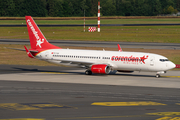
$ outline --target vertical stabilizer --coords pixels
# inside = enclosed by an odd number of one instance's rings
[[[36,24],[31,16],[25,16],[27,25],[27,29],[28,29],[29,36],[31,47],[31,49],[35,49],[33,50],[40,49],[60,49],[60,48],[49,43],[46,39],[41,31]]]

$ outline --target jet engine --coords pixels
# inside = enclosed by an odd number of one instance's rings
[[[92,73],[99,74],[109,74],[111,70],[110,68],[111,67],[105,64],[94,64],[96,65],[92,65],[91,69]]]

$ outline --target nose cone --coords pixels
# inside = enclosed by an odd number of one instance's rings
[[[167,65],[168,69],[172,69],[176,67],[176,65],[172,62],[171,62],[167,63]]]

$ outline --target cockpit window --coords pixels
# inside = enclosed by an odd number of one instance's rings
[[[158,59],[162,62],[169,61],[168,59]]]

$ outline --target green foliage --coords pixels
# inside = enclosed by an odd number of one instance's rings
[[[175,6],[178,12],[180,9],[180,0],[174,0],[176,4],[176,6]]]
[[[116,15],[116,9],[114,1],[110,0],[102,0],[101,3],[102,4],[101,7],[102,7],[101,11],[104,16],[111,16]],[[112,9],[109,9],[110,8]]]
[[[98,2],[99,1],[101,2],[101,15],[106,16],[155,16],[161,14],[166,14],[177,13],[180,8],[180,0],[4,0],[0,0],[0,16],[12,16],[23,17],[26,15],[30,15],[36,17],[44,17],[48,16],[55,17],[61,17],[84,16],[84,10],[86,16],[97,16]]]
[[[0,2],[0,16],[14,16],[15,4],[13,0],[0,0],[1,4]]]
[[[172,14],[174,12],[174,8],[171,6],[170,5],[167,9],[167,13]]]
[[[178,13],[178,10],[173,8],[174,7],[170,6],[168,8],[163,10],[163,13],[165,14],[169,14],[176,13],[174,14]]]

